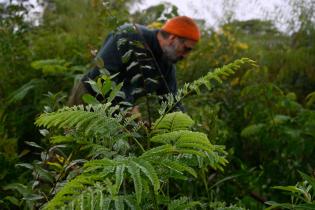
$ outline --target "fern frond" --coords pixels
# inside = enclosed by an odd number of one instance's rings
[[[165,144],[163,145],[170,150],[163,150],[158,155],[167,154],[192,155],[194,156],[190,158],[193,159],[199,163],[199,167],[203,167],[203,164],[209,165],[215,169],[223,170],[222,166],[225,166],[228,162],[225,157],[226,153],[223,147],[216,145],[212,145],[205,134],[199,132],[185,131],[173,131],[175,132],[166,133],[157,135],[151,138],[152,143],[153,142]]]
[[[141,210],[140,206],[138,205],[133,196],[124,196],[124,200],[128,207],[132,210]]]
[[[90,172],[95,170],[99,168],[103,168],[104,169],[109,167],[113,167],[117,165],[118,164],[114,161],[107,158],[104,158],[100,160],[92,160],[85,163],[83,167],[85,173],[86,172]]]
[[[188,115],[181,112],[175,112],[168,114],[163,117],[159,118],[153,125],[154,129],[152,132],[154,134],[166,133],[169,132],[181,130],[188,130],[194,123],[194,122]]]
[[[99,160],[93,160],[85,163],[84,167],[84,172],[95,173],[102,173],[102,169],[106,171],[110,174],[115,173],[115,185],[113,190],[110,194],[118,195],[121,185],[124,179],[124,175],[127,168],[127,170],[131,177],[134,185],[135,193],[137,199],[138,205],[141,201],[143,188],[144,177],[141,177],[141,172],[146,176],[151,183],[153,187],[155,194],[160,188],[160,184],[157,173],[153,166],[147,161],[142,158],[128,158],[120,157],[115,160],[111,160],[106,158]]]
[[[196,171],[192,168],[188,166],[177,161],[173,161],[168,159],[164,159],[166,160],[163,160],[161,164],[165,167],[170,169],[173,170],[174,170],[182,174],[182,172],[186,171],[187,172],[191,174],[192,176],[197,177],[197,175]]]
[[[140,174],[140,170],[135,163],[131,161],[129,165],[127,167],[129,173],[130,173],[134,183],[134,185],[137,201],[138,205],[141,202],[142,196],[143,187]]]
[[[176,131],[157,135],[151,138],[151,141],[154,142],[166,144],[171,144],[175,146],[177,147],[175,148],[193,148],[203,150],[207,152],[209,152],[213,151],[214,147],[209,141],[207,137],[204,133],[189,131],[185,130],[187,131]]]
[[[95,182],[103,179],[103,176],[95,175],[85,176],[87,175],[80,175],[75,178],[67,183],[55,196],[44,208],[45,209],[49,210],[53,210],[70,203],[74,198],[80,196],[85,189],[89,186],[93,186]]]
[[[157,193],[160,188],[160,182],[156,171],[152,165],[147,161],[142,159],[135,159],[134,161],[135,163],[148,178],[150,180],[154,190],[155,194],[157,194]]]
[[[120,196],[118,196],[115,200],[114,204],[115,202],[115,209],[118,210],[124,210],[124,201],[122,197]]]
[[[102,209],[107,210],[105,209],[110,209],[111,201],[113,201],[109,198],[105,198],[103,204],[103,206],[99,209]]]
[[[174,147],[172,145],[168,144],[164,145],[156,147],[155,147],[143,153],[140,157],[141,158],[145,158],[156,157],[158,155],[164,155],[168,153],[172,153],[176,151]]]
[[[199,157],[206,158],[207,156],[205,152],[203,152],[193,149],[189,149],[177,148],[176,151],[180,154],[185,154],[196,155],[194,156]]]
[[[112,117],[106,113],[106,109],[107,105],[98,105],[93,107],[89,110],[85,110],[81,107],[64,108],[52,113],[44,113],[36,120],[35,124],[38,126],[43,126],[49,128],[53,127],[70,129],[68,128],[74,128],[79,131],[84,131],[84,136],[99,136],[106,135],[108,136],[118,131],[121,127],[118,120]]]
[[[90,143],[85,145],[80,149],[90,151],[87,157],[91,158],[89,159],[104,158],[110,158],[116,154],[118,153],[115,151],[111,151],[111,150],[107,148],[102,145],[92,143],[88,142]]]
[[[115,181],[116,189],[116,193],[114,194],[118,194],[120,188],[123,181],[124,176],[125,166],[124,164],[117,166],[115,172],[115,177],[116,177]]]
[[[159,112],[162,116],[166,113],[172,110],[178,102],[179,103],[184,98],[190,94],[195,93],[200,94],[200,88],[203,86],[210,90],[212,89],[211,81],[215,81],[219,83],[222,83],[224,79],[228,76],[230,76],[235,73],[236,70],[240,69],[241,65],[248,64],[253,67],[257,67],[254,61],[250,59],[246,58],[240,58],[242,59],[235,60],[235,61],[220,68],[217,68],[213,71],[208,72],[208,74],[198,79],[191,83],[186,83],[183,88],[178,90],[178,92],[176,96],[169,94],[165,97],[168,101],[160,108]],[[173,99],[175,98],[176,100]]]

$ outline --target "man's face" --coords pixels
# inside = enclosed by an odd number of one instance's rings
[[[169,39],[169,43],[163,47],[164,56],[173,63],[175,63],[183,59],[188,55],[195,45],[196,43],[196,41],[181,38],[174,36]]]

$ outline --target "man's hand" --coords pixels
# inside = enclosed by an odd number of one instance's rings
[[[150,123],[147,121],[142,119],[142,115],[140,111],[139,106],[135,106],[131,109],[130,114],[133,115],[134,115],[137,122],[142,122],[144,126],[148,128],[150,127]]]
[[[142,120],[142,116],[140,110],[139,111],[139,106],[135,106],[131,109],[130,113],[131,115],[135,115],[135,119],[136,117],[139,121]]]

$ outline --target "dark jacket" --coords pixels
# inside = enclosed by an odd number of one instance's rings
[[[174,96],[177,92],[177,86],[175,72],[175,65],[164,58],[162,50],[160,47],[157,37],[158,30],[150,30],[143,26],[126,24],[118,28],[118,30],[110,34],[105,41],[97,56],[103,60],[105,69],[109,71],[111,75],[119,73],[113,80],[117,83],[123,82],[123,86],[121,90],[126,95],[124,100],[132,104],[133,104],[137,98],[146,94],[156,92],[159,96],[171,92]],[[100,75],[99,67],[95,67],[85,75],[82,80],[87,91],[101,101],[102,97],[94,92],[91,87],[86,81],[90,79],[94,79]],[[180,104],[178,108],[182,109]]]

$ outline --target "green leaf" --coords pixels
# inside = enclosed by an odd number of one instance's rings
[[[102,76],[100,77],[104,80],[105,80],[112,75],[111,74],[106,68],[100,68],[99,71],[100,72]]]
[[[145,84],[150,83],[158,84],[158,81],[151,78],[148,78],[144,80]]]
[[[115,209],[118,210],[124,210],[124,201],[122,197],[120,196],[118,196],[115,200]]]
[[[141,41],[135,40],[132,42],[133,46],[137,47],[141,49],[144,49],[146,47],[144,45]]]
[[[311,93],[307,95],[305,101],[306,99],[306,105],[307,107],[311,107],[315,102],[315,91],[313,92],[311,92]]]
[[[129,61],[132,54],[133,50],[128,50],[122,57],[122,63],[124,63],[124,64],[128,62]]]
[[[42,149],[44,148],[38,145],[38,144],[34,142],[24,141],[27,145],[37,148]]]
[[[141,210],[141,209],[133,197],[134,196],[124,196],[124,200],[125,202],[131,210]]]
[[[73,136],[64,136],[58,135],[60,136],[53,136],[50,140],[51,143],[54,144],[69,143],[75,141]]]
[[[19,183],[13,183],[11,184],[6,185],[2,188],[5,190],[15,190],[19,192],[20,194],[25,195],[29,194],[31,193],[31,189],[24,185]]]
[[[305,203],[306,204],[301,204],[295,205],[295,209],[300,210],[315,210],[315,204],[311,204]]]
[[[296,205],[288,203],[279,203],[272,201],[271,201],[264,202],[268,205],[272,205],[270,207],[266,208],[266,210],[270,210],[280,207],[286,209],[290,209],[290,210],[294,209],[299,210],[314,210],[315,208],[315,204],[300,204]]]
[[[147,161],[141,159],[138,159],[134,160],[135,163],[148,178],[151,182],[153,186],[155,194],[157,194],[159,189],[160,189],[160,182],[157,174],[156,171],[152,165]]]
[[[109,102],[113,101],[113,100],[117,95],[117,94],[121,89],[123,85],[123,83],[119,83],[119,84],[115,86],[110,94],[110,95],[107,100]]]
[[[118,38],[117,44],[117,48],[120,49],[122,49],[120,48],[128,43],[128,40],[125,38],[120,38],[119,40]]]
[[[140,170],[134,162],[130,161],[128,165],[127,164],[128,171],[131,175],[132,180],[133,178],[134,185],[137,201],[138,205],[139,204],[141,203],[142,193],[143,187],[140,174]]]
[[[149,70],[153,69],[153,67],[149,65],[141,65],[140,68],[144,70]]]
[[[294,193],[296,192],[299,193],[303,193],[303,191],[297,187],[295,186],[275,186],[271,188],[282,190],[287,191]]]
[[[250,125],[245,128],[241,131],[241,136],[244,137],[249,137],[255,135],[256,135],[260,132],[262,131],[262,130],[265,126],[265,124],[261,123],[257,124]]]
[[[23,167],[33,170],[34,167],[32,167],[34,166],[28,163],[21,163],[19,164],[14,165],[17,167]]]
[[[312,177],[311,177],[300,171],[298,171],[301,177],[305,180],[312,186],[313,190],[314,194],[315,192],[315,179]]]
[[[102,88],[101,89],[102,95],[105,97],[107,93],[111,90],[112,85],[112,81],[109,79],[107,79],[103,84]]]
[[[157,155],[164,155],[175,151],[174,147],[172,145],[168,144],[164,145],[156,147],[155,147],[145,152],[141,155],[142,158],[149,157],[155,157]]]
[[[45,74],[55,74],[66,73],[69,69],[69,65],[71,64],[62,59],[47,59],[45,60],[40,60],[32,62],[31,65],[34,69],[41,70]]]
[[[95,58],[95,65],[99,68],[101,69],[104,68],[105,64],[104,66],[104,62],[102,58],[98,56]]]
[[[143,75],[139,73],[140,74],[136,74],[135,77],[134,75],[130,81],[132,85],[133,84],[139,80]]]
[[[89,94],[85,94],[82,96],[82,100],[87,104],[96,105],[101,103],[96,99],[96,98]]]
[[[123,181],[124,172],[125,168],[125,167],[124,163],[123,165],[118,165],[116,168],[115,175],[116,179],[115,183],[116,187],[116,192],[118,195],[119,191],[119,190]]]
[[[165,167],[170,168],[172,170],[174,170],[181,173],[185,171],[189,173],[196,178],[197,176],[197,174],[194,169],[184,164],[181,164],[181,163],[177,161],[173,161],[169,160],[165,159],[167,160],[163,160],[162,163]]]
[[[278,115],[274,116],[274,117],[271,122],[272,124],[276,124],[276,125],[285,123],[291,120],[291,117],[286,115]]]
[[[105,210],[110,209],[111,199],[109,198],[105,198],[105,200],[102,205],[102,208],[100,208]]]
[[[41,135],[45,137],[46,136],[50,133],[49,132],[47,129],[40,129],[39,131]]]
[[[163,133],[181,130],[188,130],[194,123],[194,122],[188,115],[181,112],[174,112],[169,114],[168,114],[163,117],[159,118],[153,125],[154,129],[152,133],[155,134]]]
[[[11,93],[8,98],[8,104],[16,103],[17,102],[23,100],[28,93],[32,90],[36,88],[39,88],[40,86],[43,82],[43,80],[35,79],[34,79],[23,85],[18,89]]]
[[[90,80],[84,82],[90,84],[90,86],[96,94],[101,94],[101,90],[99,88],[97,84],[94,80],[88,79]]]
[[[140,94],[145,91],[143,88],[136,88],[132,90],[131,95]]]
[[[30,194],[25,196],[24,195],[23,200],[25,200],[34,201],[43,199],[44,197],[40,195],[34,194]]]
[[[180,148],[195,149],[203,150],[210,153],[214,150],[214,146],[210,143],[207,137],[204,133],[188,131],[189,130],[181,130],[179,131],[175,131],[168,133],[160,134],[153,137],[151,139],[152,142],[156,142],[164,144],[171,144],[176,146],[176,148]]]
[[[131,107],[134,105],[130,103],[125,101],[121,101],[120,103],[119,101],[119,104],[124,106]]]
[[[139,64],[138,62],[133,61],[126,69],[128,72],[130,70]]]
[[[52,167],[56,170],[54,171],[60,171],[60,173],[63,169],[63,166],[61,164],[53,162],[49,162],[48,160],[47,164],[50,166],[54,166]]]
[[[189,149],[188,149],[179,148],[175,150],[180,154],[188,154],[197,155],[195,156],[199,157],[197,156],[205,158],[208,156],[206,154],[197,150]]]
[[[54,182],[54,178],[50,172],[49,171],[38,166],[35,166],[35,172],[38,174],[39,178],[40,178],[49,182],[52,183]]]
[[[10,196],[6,196],[5,198],[4,196],[4,200],[7,200],[11,203],[16,206],[20,206],[21,205],[19,199],[15,198],[17,197]]]

